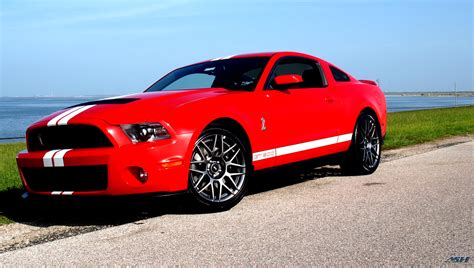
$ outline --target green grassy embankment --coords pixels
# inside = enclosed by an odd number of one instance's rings
[[[0,144],[0,191],[5,191],[11,189],[20,189],[22,186],[18,173],[18,170],[16,164],[16,154],[20,151],[25,149],[26,145],[23,143],[13,143],[11,144]]]
[[[468,107],[448,108],[427,110],[390,113],[388,115],[388,128],[385,142],[384,149],[392,149],[426,142],[452,136],[465,135],[474,133],[474,106]],[[17,153],[26,147],[24,143],[14,143],[12,144],[0,144],[0,224],[11,222],[8,218],[3,215],[4,211],[9,208],[9,202],[16,202],[11,199],[18,199],[18,195],[23,191],[16,165],[15,157]]]
[[[10,144],[0,144],[0,225],[3,224],[13,222],[3,215],[5,209],[11,205],[11,203],[16,203],[19,197],[13,197],[16,195],[21,194],[22,186],[21,180],[20,180],[16,164],[16,154],[20,151],[25,149],[26,145],[23,143],[14,143]]]
[[[392,149],[426,142],[453,136],[465,135],[474,133],[474,106],[467,107],[445,108],[426,110],[389,113],[387,120],[388,128],[385,143],[382,149]]]

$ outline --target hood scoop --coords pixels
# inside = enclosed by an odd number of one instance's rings
[[[71,108],[81,106],[93,105],[112,104],[125,104],[133,102],[139,100],[139,98],[118,98],[116,99],[106,99],[94,101],[87,102],[83,103],[68,107],[69,108]]]

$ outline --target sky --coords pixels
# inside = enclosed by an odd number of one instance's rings
[[[120,95],[139,92],[174,68],[212,58],[236,54],[267,51],[298,51],[325,59],[360,79],[379,79],[383,91],[452,91],[456,83],[457,90],[474,90],[473,13],[473,0],[422,1],[393,0],[314,0],[281,0],[261,1],[257,0],[219,1],[170,0],[152,1],[95,0],[67,1],[0,0],[0,96],[55,96]]]

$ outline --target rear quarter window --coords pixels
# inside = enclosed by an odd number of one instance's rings
[[[333,76],[336,81],[341,82],[346,82],[350,81],[350,77],[345,73],[337,68],[333,66],[330,66],[330,69]]]

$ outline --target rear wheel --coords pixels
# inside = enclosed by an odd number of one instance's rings
[[[365,175],[373,173],[377,168],[380,162],[381,154],[381,134],[380,127],[377,120],[372,114],[366,113],[362,113],[357,121],[354,131],[351,146],[346,156],[341,165],[342,168],[345,173]]]
[[[196,142],[192,153],[189,174],[189,188],[197,200],[206,205],[214,209],[226,209],[230,208],[239,202],[245,194],[250,167],[249,157],[246,148],[239,138],[227,130],[218,128],[213,128],[204,131]]]

